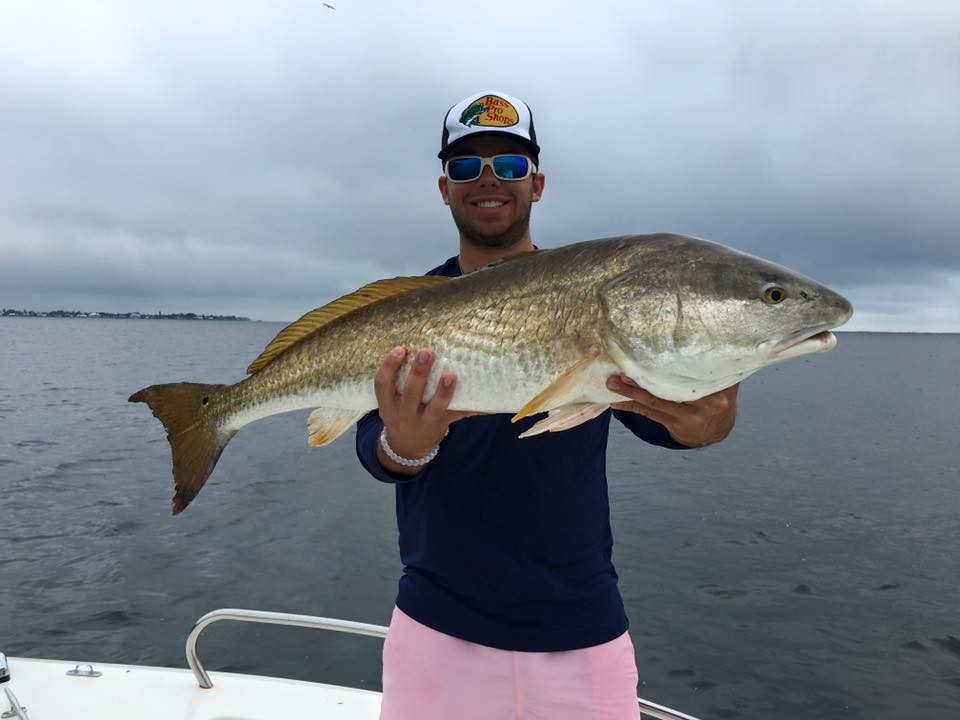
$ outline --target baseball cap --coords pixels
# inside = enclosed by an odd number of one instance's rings
[[[450,154],[451,147],[464,138],[479,134],[505,136],[516,140],[526,147],[535,163],[539,164],[539,154],[540,148],[537,143],[531,110],[527,104],[516,98],[501,92],[489,91],[474,94],[469,96],[449,109],[445,117],[440,150],[437,157],[443,160]]]

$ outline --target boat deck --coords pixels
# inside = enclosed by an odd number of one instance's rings
[[[67,718],[74,720],[136,719],[143,720],[252,720],[284,719],[375,720],[379,715],[381,694],[377,692],[295,680],[220,672],[209,672],[214,687],[202,689],[190,670],[143,666],[97,663],[92,668],[101,675],[93,678],[82,673],[90,666],[80,665],[81,675],[66,675],[78,665],[74,662],[9,657],[11,682],[0,687],[0,713],[10,710],[2,689],[8,686],[25,709],[28,720]]]
[[[135,665],[77,662],[0,656],[0,720],[45,720],[52,718],[78,720],[265,720],[269,718],[341,720],[375,720],[380,716],[381,692],[273,677],[223,672],[206,672],[196,653],[197,637],[210,623],[225,620],[303,627],[385,638],[387,627],[357,622],[312,616],[229,608],[212,611],[199,619],[187,637],[185,648],[189,670]],[[638,698],[642,716],[668,720],[697,720],[685,713]]]

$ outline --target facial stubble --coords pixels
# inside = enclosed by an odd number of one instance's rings
[[[468,220],[460,215],[456,209],[451,204],[451,212],[455,223],[462,237],[472,244],[479,247],[506,249],[518,244],[527,233],[529,226],[532,202],[532,189],[530,196],[526,198],[526,208],[524,213],[512,223],[508,227],[504,232],[493,235],[482,233],[470,224]]]

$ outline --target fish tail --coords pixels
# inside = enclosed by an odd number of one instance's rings
[[[145,402],[164,426],[172,451],[175,492],[172,502],[172,514],[176,515],[186,508],[200,490],[213,470],[224,448],[236,432],[222,429],[222,415],[215,412],[216,404],[213,400],[229,386],[195,383],[174,383],[149,386],[129,396],[129,402]]]

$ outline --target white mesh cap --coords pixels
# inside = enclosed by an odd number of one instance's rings
[[[531,110],[527,104],[520,100],[507,94],[494,91],[489,91],[470,95],[449,109],[445,117],[440,151],[437,156],[442,160],[449,155],[451,146],[466,137],[478,134],[488,134],[506,136],[518,140],[531,152],[533,160],[538,163],[540,149],[537,143]]]

